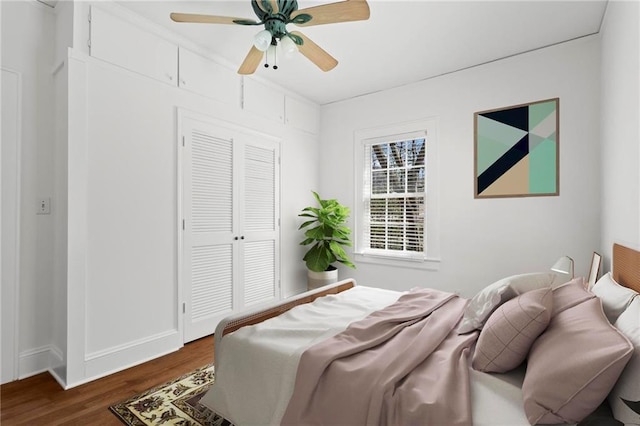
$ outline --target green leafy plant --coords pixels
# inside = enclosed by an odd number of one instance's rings
[[[317,193],[312,192],[320,207],[305,207],[298,216],[311,218],[300,225],[299,230],[305,229],[305,239],[299,244],[304,245],[312,245],[303,258],[309,270],[317,272],[327,271],[336,261],[350,267],[355,268],[354,264],[350,261],[343,247],[352,245],[350,239],[351,230],[345,225],[350,213],[349,207],[344,206],[334,199],[322,200]]]

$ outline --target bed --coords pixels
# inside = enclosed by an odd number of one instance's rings
[[[615,244],[612,274],[605,274],[592,289],[585,289],[581,278],[559,286],[552,274],[525,274],[493,283],[469,301],[443,292],[420,289],[405,293],[359,286],[351,279],[308,292],[280,304],[230,317],[221,322],[215,332],[216,381],[200,403],[237,425],[270,424],[422,424],[525,425],[541,423],[578,423],[608,396],[612,408],[631,424],[636,420],[633,402],[638,401],[640,360],[633,350],[639,345],[637,311],[640,302],[640,252]],[[517,322],[514,311],[522,309],[537,319],[518,330],[509,344],[529,339],[525,362],[503,354],[517,352],[513,347],[497,349],[494,339],[503,332],[501,321]],[[346,352],[353,359],[395,359],[371,368],[386,372],[376,379],[385,390],[367,390],[362,365],[344,362]],[[405,336],[400,348],[384,341],[370,334],[370,326],[384,335]],[[388,325],[392,317],[412,318],[407,325]],[[555,392],[571,393],[571,397],[554,404]],[[431,354],[405,365],[405,359],[424,352]],[[408,341],[421,343],[420,350],[409,350]],[[355,333],[374,343],[353,342]],[[424,343],[435,334],[442,335],[436,343]],[[560,385],[549,386],[549,381],[561,378]],[[591,371],[592,377],[574,379]],[[355,354],[354,346],[368,350]]]

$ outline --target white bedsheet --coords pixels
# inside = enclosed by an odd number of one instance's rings
[[[530,426],[524,412],[521,386],[524,379],[524,367],[521,367],[504,374],[490,374],[477,371],[470,367],[470,373],[472,404],[472,415],[474,426]]]
[[[221,345],[216,350],[216,379],[213,386],[200,402],[238,426],[251,425],[279,424],[293,391],[298,362],[302,352],[313,344],[342,331],[352,322],[363,318],[376,310],[384,308],[397,300],[402,293],[398,292],[362,286],[358,286],[345,292],[320,298],[310,304],[301,305],[279,316],[253,326],[245,327],[224,337]],[[492,375],[471,370],[471,388],[474,425],[509,426],[529,425],[523,410],[521,386],[524,374],[524,370],[515,370],[508,374]]]

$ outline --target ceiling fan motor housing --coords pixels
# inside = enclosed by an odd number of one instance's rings
[[[286,29],[286,22],[277,14],[266,18],[264,22],[265,28],[267,30],[271,33],[274,38],[280,39],[288,33]]]

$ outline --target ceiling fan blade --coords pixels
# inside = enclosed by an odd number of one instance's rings
[[[253,74],[262,60],[264,53],[256,48],[254,45],[251,49],[245,59],[238,70],[238,74],[246,75]]]
[[[236,24],[235,20],[244,21],[250,21],[245,18],[231,17],[224,16],[206,15],[198,14],[176,13],[171,13],[170,16],[172,20],[176,22],[195,23],[222,24]]]
[[[295,11],[291,15],[292,21],[297,16],[301,14],[311,15],[311,19],[307,22],[301,23],[292,22],[299,26],[309,26],[333,23],[366,20],[370,18],[370,11],[368,3],[364,0],[347,0],[344,1],[317,6],[312,7]]]
[[[312,41],[301,33],[293,30],[292,34],[302,38],[303,44],[298,46],[299,51],[323,71],[329,71],[336,67],[338,63],[338,61]]]

